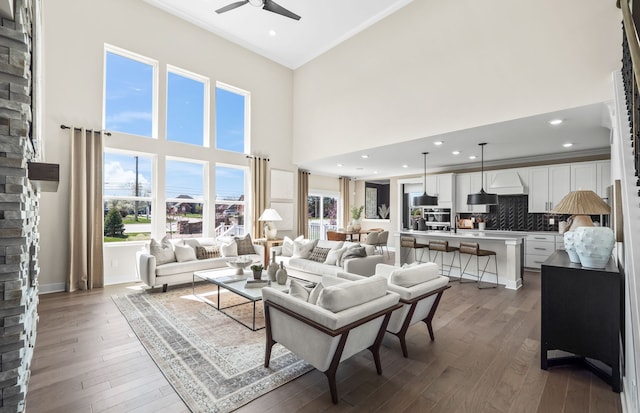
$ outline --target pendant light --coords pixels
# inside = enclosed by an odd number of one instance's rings
[[[477,145],[481,146],[482,151],[481,160],[481,177],[482,181],[481,192],[473,194],[468,194],[467,201],[467,205],[494,205],[498,204],[498,196],[499,195],[485,192],[484,187],[484,176],[483,161],[484,147],[487,143],[480,143]]]
[[[423,195],[414,198],[413,205],[416,206],[432,206],[438,204],[438,196],[433,196],[427,195],[426,190],[426,157],[428,154],[428,152],[423,152],[424,158],[424,191]]]

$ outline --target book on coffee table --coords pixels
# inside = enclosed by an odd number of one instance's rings
[[[263,280],[247,279],[246,282],[245,288],[261,288],[267,286],[268,286],[272,283],[268,280]]]

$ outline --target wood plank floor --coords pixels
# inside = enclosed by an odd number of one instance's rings
[[[488,412],[565,412],[598,413],[621,412],[620,396],[590,372],[575,367],[557,368],[547,371],[540,370],[540,273],[527,273],[525,287],[517,291],[503,289],[478,290],[474,284],[454,284],[444,295],[434,321],[436,341],[430,342],[424,325],[413,326],[408,335],[409,358],[403,358],[396,337],[386,335],[381,353],[384,375],[377,376],[370,353],[363,352],[343,363],[338,371],[339,405],[331,405],[325,375],[315,370],[267,394],[238,410],[242,412]],[[111,299],[111,295],[134,291],[137,285],[119,285],[89,292],[48,294],[40,297],[38,333],[26,405],[29,412],[188,412],[187,408],[152,361]]]

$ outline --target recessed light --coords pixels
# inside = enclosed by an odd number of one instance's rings
[[[435,140],[434,145],[439,146],[443,144],[443,141],[436,141]]]
[[[378,174],[378,171],[373,171],[374,174]]]
[[[271,37],[275,37],[277,33],[276,32],[276,31],[272,29],[271,30],[270,29],[268,33]]]
[[[563,144],[563,147],[568,148],[573,146],[573,143],[567,143]]]
[[[361,158],[366,159],[370,156],[366,154],[363,154],[362,156],[361,154]]]
[[[562,119],[552,119],[554,120],[550,120],[549,123],[551,125],[558,125],[564,122],[563,121]]]
[[[470,157],[469,155],[469,159],[473,160],[477,158],[475,155],[471,155]]]
[[[456,151],[458,150],[454,151],[451,153],[454,155],[459,155],[460,153],[460,151]]]
[[[338,167],[342,167],[345,166],[341,163],[338,163],[337,165]]]
[[[402,168],[406,168],[410,167],[406,164],[402,165]]]

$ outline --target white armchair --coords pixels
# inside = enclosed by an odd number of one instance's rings
[[[279,343],[325,374],[328,379],[332,401],[337,404],[338,400],[335,376],[339,363],[365,349],[369,349],[373,355],[378,375],[382,374],[379,350],[387,325],[393,311],[399,308],[399,294],[387,291],[387,281],[381,277],[368,277],[355,282],[350,282],[334,277],[324,276],[318,288],[323,290],[318,294],[310,294],[317,297],[317,305],[299,298],[268,287],[263,288],[263,297],[266,331],[265,367],[269,367],[271,348],[275,343]]]
[[[399,338],[404,358],[409,357],[406,343],[406,334],[410,326],[423,321],[427,327],[431,341],[434,340],[432,321],[444,291],[450,287],[448,277],[438,275],[438,266],[434,263],[425,263],[402,268],[384,264],[377,264],[375,276],[384,277],[388,282],[388,290],[399,294],[402,307],[394,311],[392,315],[386,330]],[[339,273],[339,277],[357,281],[363,277],[353,274]]]

